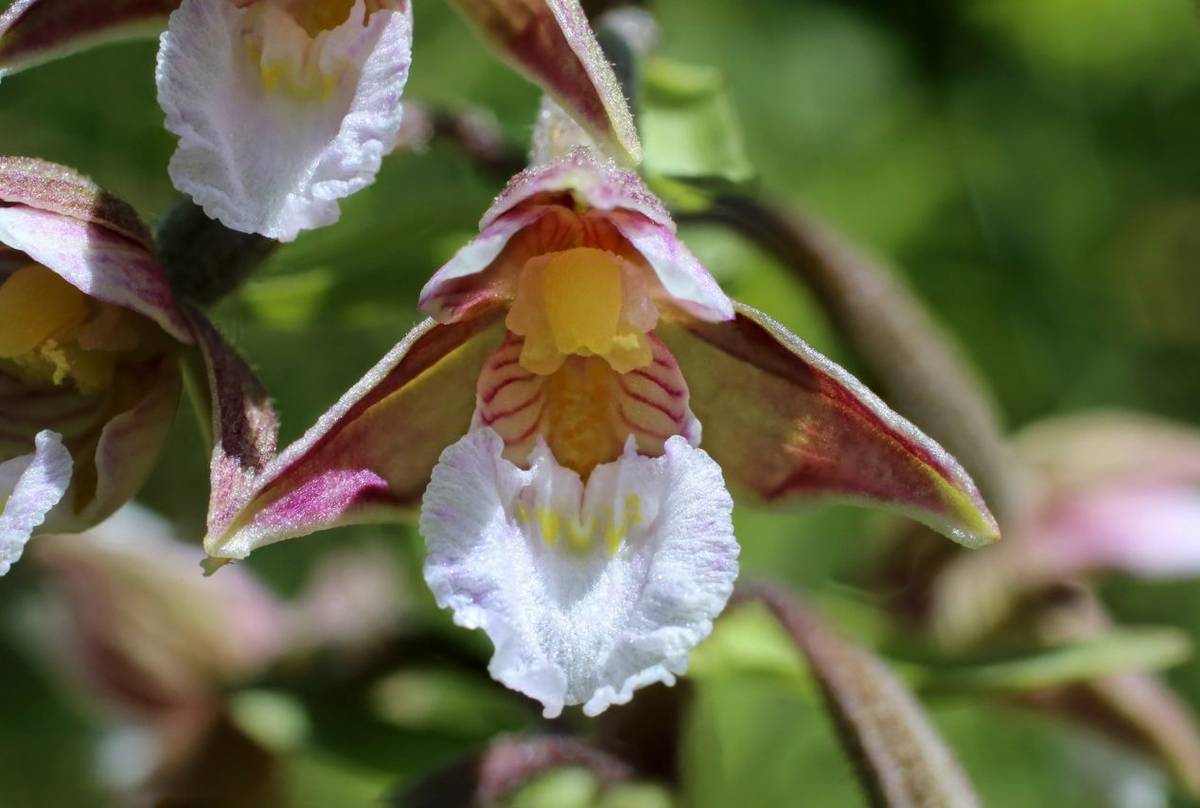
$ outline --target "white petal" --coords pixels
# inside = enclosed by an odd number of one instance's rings
[[[364,26],[365,0],[357,0],[347,22],[312,39],[280,8],[266,0],[242,10],[230,0],[184,0],[161,39],[156,82],[168,129],[181,138],[170,164],[171,180],[209,214],[231,228],[290,242],[301,231],[330,224],[340,217],[337,201],[372,183],[384,157],[396,145],[401,119],[401,99],[411,59],[412,20],[410,4],[374,11]],[[253,19],[263,35],[260,58],[277,64],[295,58],[307,47],[313,93],[288,92],[289,73],[271,92],[251,46]]]
[[[0,464],[0,498],[4,499],[3,510],[0,514],[0,575],[4,575],[20,557],[34,530],[44,522],[47,515],[61,500],[71,481],[72,459],[57,433],[46,430],[35,435],[35,453],[12,458]]]
[[[451,609],[459,626],[484,629],[496,646],[489,670],[497,680],[542,702],[546,717],[558,716],[565,704],[582,704],[588,716],[630,700],[635,689],[656,682],[670,683],[686,670],[688,651],[705,637],[730,596],[737,573],[737,548],[731,521],[732,502],[716,462],[678,435],[667,441],[663,457],[638,456],[630,444],[621,460],[595,468],[585,487],[575,473],[558,465],[543,444],[534,453],[529,471],[502,459],[503,442],[492,429],[476,429],[446,450],[434,472],[422,506],[421,529],[429,550],[424,575],[440,606]],[[611,524],[624,525],[625,538],[613,553],[606,534]],[[558,519],[557,536],[543,535],[553,517]]]

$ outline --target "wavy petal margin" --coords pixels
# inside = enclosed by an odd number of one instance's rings
[[[737,303],[737,319],[723,323],[661,324],[657,332],[675,356],[691,389],[692,408],[704,427],[704,447],[722,467],[731,486],[771,503],[816,496],[855,500],[892,508],[921,521],[967,547],[985,546],[999,537],[999,528],[971,479],[952,456],[880,400],[859,381],[762,313]]]
[[[396,146],[402,115],[401,99],[411,62],[412,26],[411,5],[403,0],[383,8],[357,0],[347,21],[312,40],[284,11],[267,6],[273,17],[255,24],[265,26],[261,51],[294,54],[294,48],[308,47],[303,64],[316,75],[304,74],[300,87],[291,86],[297,78],[277,79],[274,72],[295,66],[288,62],[271,63],[259,52],[256,58],[244,41],[251,12],[225,0],[184,0],[161,39],[156,76],[159,100],[166,117],[166,127],[181,139],[169,166],[172,182],[213,217],[235,231],[258,234],[285,242],[294,240],[301,231],[333,224],[340,216],[338,201],[372,184],[385,156]]]
[[[468,431],[475,406],[475,385],[485,360],[503,340],[504,327],[496,315],[441,326],[429,319],[416,327],[299,440],[265,466],[243,502],[205,540],[205,550],[215,559],[240,559],[264,545],[347,524],[389,520],[416,509],[442,450]]]
[[[17,0],[0,18],[0,79],[7,75],[108,42],[156,35],[166,24],[168,16],[182,0]]]
[[[635,165],[642,160],[642,148],[630,110],[620,83],[599,45],[580,4],[575,0],[451,0],[452,4],[470,21],[503,59],[550,94],[576,119],[625,163]]]

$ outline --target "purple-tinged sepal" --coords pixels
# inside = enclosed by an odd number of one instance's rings
[[[198,390],[207,391],[206,404],[212,448],[210,468],[210,495],[207,526],[209,534],[224,532],[253,494],[258,476],[275,454],[279,422],[269,395],[248,364],[199,310],[188,307],[186,314],[192,326],[205,378],[194,386]]]
[[[417,326],[301,438],[275,457],[254,478],[254,485],[242,493],[239,506],[209,517],[213,529],[206,537],[204,547],[213,559],[241,559],[260,546],[346,524],[391,520],[415,512],[441,451],[468,430],[475,405],[475,383],[486,359],[503,338],[503,326],[493,317],[445,326],[428,321]]]
[[[174,415],[181,387],[175,351],[181,341],[190,341],[190,329],[179,314],[145,228],[130,208],[66,168],[30,159],[0,157],[0,421],[6,425],[0,439],[0,463],[11,470],[22,467],[5,508],[6,529],[39,532],[81,531],[105,518],[135,494],[149,472]],[[15,534],[5,536],[6,546],[13,547]],[[29,491],[37,491],[37,503],[30,501]],[[25,481],[40,474],[37,486]]]

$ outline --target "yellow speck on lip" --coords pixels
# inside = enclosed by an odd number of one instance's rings
[[[560,518],[557,512],[549,508],[538,509],[537,516],[539,527],[543,540],[548,545],[553,546],[558,543],[560,526]]]

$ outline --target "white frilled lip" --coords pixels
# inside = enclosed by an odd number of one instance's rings
[[[421,531],[429,548],[424,575],[439,605],[452,610],[456,624],[485,630],[496,648],[489,669],[495,679],[543,703],[546,717],[557,716],[565,705],[582,704],[588,716],[629,701],[636,689],[658,682],[672,684],[686,669],[689,650],[707,636],[731,594],[738,567],[731,517],[732,504],[717,463],[679,436],[669,439],[663,457],[643,457],[628,447],[622,459],[593,469],[585,487],[576,474],[558,465],[543,444],[533,456],[526,471],[501,458],[503,442],[492,430],[479,428],[448,448],[435,469],[422,505]],[[602,539],[583,549],[574,548],[565,533],[553,544],[544,540],[535,509],[546,504],[566,519],[628,519],[628,534],[614,554]],[[628,497],[637,496],[636,511],[629,510]]]
[[[0,513],[0,575],[5,575],[14,563],[19,560],[33,532],[43,524],[50,511],[56,507],[68,489],[72,474],[72,458],[62,443],[61,436],[47,429],[37,434],[33,453],[13,458],[0,463],[0,500],[3,504]]]
[[[545,204],[566,193],[577,203],[601,214],[648,264],[671,301],[697,319],[713,322],[733,319],[733,304],[710,273],[677,237],[675,224],[662,204],[637,175],[584,147],[577,147],[555,162],[530,168],[514,177],[480,222],[480,235],[457,254],[428,281],[420,296],[420,308],[443,321],[452,320],[441,300],[451,294],[460,294],[461,279],[480,275],[497,261],[514,236],[536,223],[551,210]]]
[[[411,62],[412,17],[409,2],[402,0],[368,12],[364,0],[357,0],[347,22],[318,36],[319,64],[337,82],[319,97],[304,99],[267,91],[242,32],[249,11],[230,2],[184,0],[162,37],[157,68],[158,93],[168,129],[181,139],[170,165],[171,180],[210,215],[232,229],[290,242],[302,231],[335,223],[341,214],[337,202],[372,183],[385,156],[396,146],[402,114],[400,101]],[[303,44],[305,35],[282,10],[268,33],[282,50]]]
[[[88,179],[65,167],[29,158],[0,156],[0,245],[19,252],[52,271],[91,297],[138,312],[155,322],[180,342],[191,342],[190,328],[180,315],[163,268],[156,259],[151,238],[144,224],[127,204],[104,192]]]

